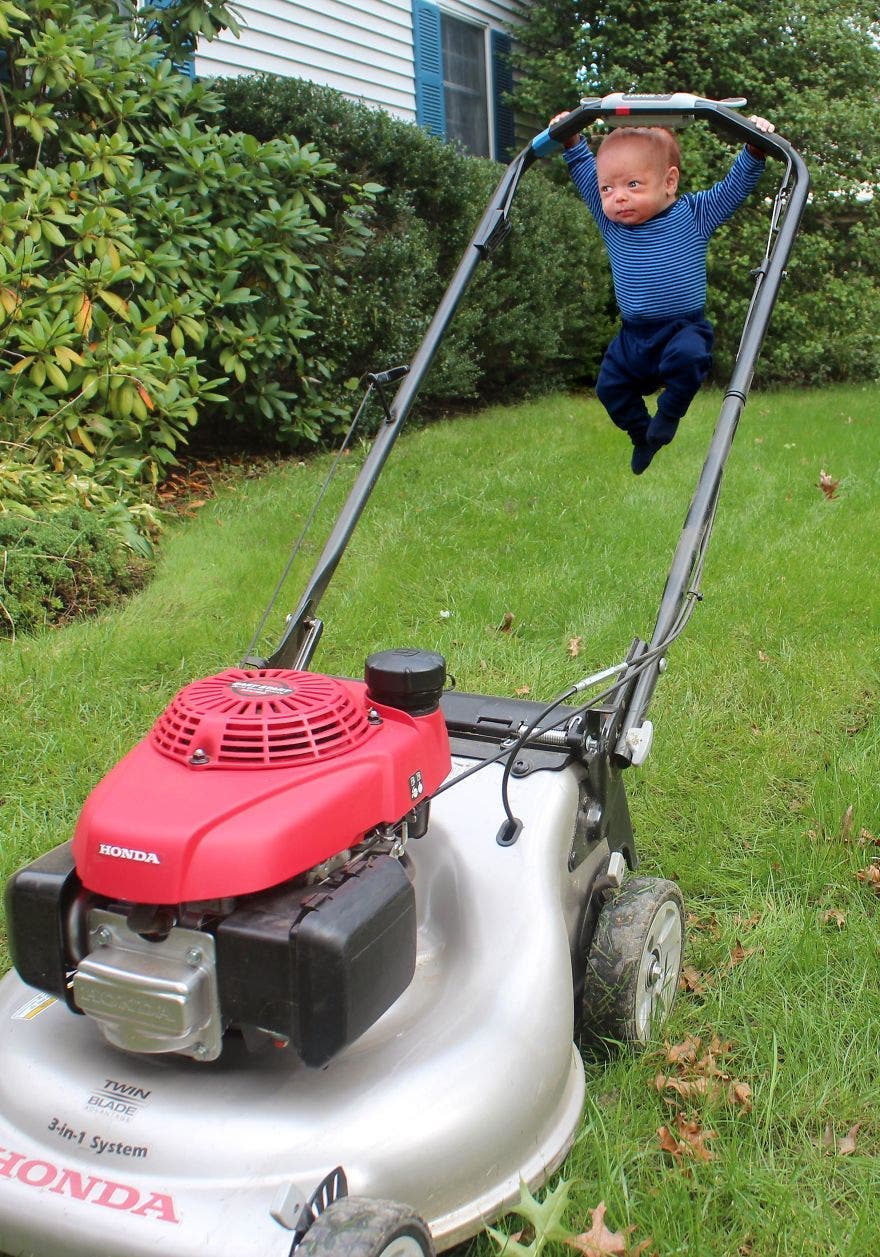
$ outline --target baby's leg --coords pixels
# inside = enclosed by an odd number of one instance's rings
[[[664,349],[659,364],[659,373],[665,386],[658,400],[657,414],[651,421],[647,434],[648,441],[658,447],[671,441],[675,435],[680,419],[684,416],[712,365],[711,351],[714,335],[711,324],[704,320],[686,324],[671,337]]]
[[[627,433],[635,446],[644,442],[650,418],[643,394],[649,391],[641,377],[632,371],[628,363],[625,346],[622,342],[622,338],[619,334],[610,344],[602,362],[596,384],[596,394],[615,425]]]

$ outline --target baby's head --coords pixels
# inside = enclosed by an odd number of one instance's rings
[[[662,127],[620,127],[613,130],[603,139],[596,156],[597,175],[603,210],[606,216],[613,221],[632,226],[646,222],[671,205],[677,193],[681,159],[679,146],[672,132]]]

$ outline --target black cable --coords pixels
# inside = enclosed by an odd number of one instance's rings
[[[661,642],[645,651],[639,658],[623,665],[618,679],[587,702],[566,712],[564,716],[542,732],[559,728],[610,698],[666,653],[669,647],[685,628],[697,604],[703,598],[698,588],[704,562],[705,542],[699,548],[695,561],[695,578],[685,595],[685,600],[673,625]],[[515,827],[518,823],[509,805],[508,788],[509,779],[516,756],[548,715],[563,702],[579,690],[575,684],[567,689],[539,712],[529,726],[512,745],[502,747],[496,754],[481,761],[440,786],[432,797],[437,796],[485,768],[506,758],[507,762],[502,776],[501,797],[508,824]]]

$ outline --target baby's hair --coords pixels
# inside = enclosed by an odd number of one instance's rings
[[[679,144],[673,132],[664,127],[621,126],[613,129],[602,139],[598,151],[617,145],[630,139],[636,138],[649,143],[665,167],[674,166],[681,170],[681,154]]]

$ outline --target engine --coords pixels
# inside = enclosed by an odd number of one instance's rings
[[[404,847],[427,830],[429,801],[450,770],[449,738],[439,705],[446,663],[431,651],[395,650],[369,656],[363,682],[283,669],[232,669],[192,683],[177,694],[148,734],[95,788],[84,805],[72,839],[19,871],[7,886],[6,901],[12,959],[23,981],[64,998],[72,1011],[92,1017],[108,1041],[128,1052],[178,1053],[206,1062],[219,1057],[227,1031],[238,1028],[250,1042],[290,1045],[308,1065],[320,1066],[371,1026],[407,987],[414,973],[416,946],[415,897]]]

